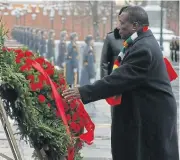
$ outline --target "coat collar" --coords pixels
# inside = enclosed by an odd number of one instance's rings
[[[154,35],[153,34],[151,30],[149,29],[148,31],[144,32],[140,32],[138,33],[138,37],[135,39],[133,43],[135,43],[141,39],[145,37],[149,37]]]

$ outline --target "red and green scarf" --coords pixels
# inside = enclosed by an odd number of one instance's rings
[[[119,67],[120,67],[120,64],[123,59],[125,55],[126,49],[133,44],[134,40],[138,37],[138,33],[136,32],[130,36],[125,42],[124,40],[123,47],[120,52],[117,58],[114,63],[113,67],[113,71],[114,70]],[[173,68],[171,64],[168,60],[168,59],[164,57],[164,61],[166,65],[167,70],[170,80],[171,81],[175,80],[178,76],[174,69]],[[109,105],[114,106],[121,104],[121,98],[123,97],[119,96],[115,96],[113,97],[107,98],[106,101]],[[144,26],[146,27],[143,27],[142,32],[147,32],[148,30],[148,26]]]

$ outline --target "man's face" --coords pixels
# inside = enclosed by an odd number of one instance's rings
[[[119,33],[122,39],[126,40],[127,39],[135,32],[133,29],[133,24],[130,23],[128,19],[128,13],[124,12],[122,14],[118,16],[119,22]]]

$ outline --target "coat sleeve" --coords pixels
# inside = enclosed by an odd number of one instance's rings
[[[100,69],[100,74],[101,78],[102,78],[108,75],[108,66],[110,61],[109,59],[110,47],[108,35],[107,35],[103,45],[102,53],[101,54]]]
[[[148,71],[151,64],[152,55],[151,54],[150,50],[145,48],[141,48],[143,49],[135,49],[125,58],[124,62],[120,67],[116,69],[109,75],[100,80],[96,81],[95,83],[91,85],[86,85],[78,88],[81,96],[82,102],[85,104],[102,99],[104,99],[112,96],[119,95],[126,91],[131,90],[136,87],[140,85],[146,81]]]

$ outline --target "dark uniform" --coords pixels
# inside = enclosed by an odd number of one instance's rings
[[[65,60],[65,56],[67,55],[67,51],[66,40],[67,32],[66,31],[62,31],[60,35],[60,43],[58,45],[58,55],[57,62],[56,63],[59,67],[64,68]]]
[[[55,57],[54,52],[55,45],[54,40],[54,33],[55,32],[51,31],[49,33],[47,45],[47,53],[46,58],[50,60],[51,58],[51,60],[54,59],[54,55]]]
[[[34,34],[34,29],[31,29],[29,37],[29,46],[30,50],[33,50],[34,40],[34,36],[35,32]]]
[[[46,39],[44,31],[41,31],[41,36],[39,48],[39,52],[41,56],[45,56],[47,52],[46,51]]]
[[[40,43],[40,38],[39,31],[41,30],[37,29],[36,28],[34,38],[33,51],[36,53],[38,53],[39,49],[38,51]]]
[[[105,39],[102,51],[100,65],[100,75],[102,79],[104,77],[111,74],[113,68],[114,62],[123,46],[123,40],[121,40],[119,33],[119,29],[115,28],[117,29],[113,29],[115,30],[107,34],[106,39]],[[112,114],[113,106],[112,108],[111,106],[111,116]]]
[[[90,41],[94,39],[93,38],[92,36],[87,36],[85,42],[86,42],[86,46],[84,47],[83,56],[83,64],[81,72],[80,85],[81,86],[88,84],[90,84],[94,82],[95,80],[96,75],[95,68],[95,54],[93,46],[90,43]]]
[[[68,53],[66,59],[66,78],[67,84],[69,84],[71,86],[75,84],[76,85],[75,83],[79,84],[78,83],[79,75],[79,65],[78,61],[79,57],[78,48],[76,41],[77,34],[76,33],[72,33],[70,37],[71,41],[68,45]],[[77,77],[77,82],[75,82],[75,77],[76,75]]]

